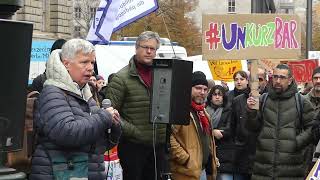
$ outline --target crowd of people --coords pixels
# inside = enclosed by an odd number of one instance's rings
[[[269,79],[264,68],[259,68],[258,73],[260,99],[252,97],[250,87],[250,75],[245,71],[238,71],[233,74],[234,89],[229,89],[225,82],[218,86],[207,80],[205,73],[199,71],[193,72],[190,105],[189,125],[171,125],[170,152],[166,153],[166,124],[157,124],[155,130],[150,121],[150,110],[152,78],[152,63],[160,46],[160,37],[156,32],[145,31],[136,39],[135,54],[124,68],[108,77],[107,83],[101,75],[94,74],[95,50],[91,43],[83,39],[60,40],[55,43],[46,66],[46,72],[35,79],[31,89],[41,92],[36,104],[34,124],[38,136],[35,150],[32,157],[31,172],[28,179],[37,180],[67,178],[107,179],[107,173],[110,169],[105,166],[105,153],[113,148],[117,147],[124,180],[165,179],[161,176],[169,168],[173,180],[271,180],[304,179],[314,164],[314,152],[320,152],[320,145],[317,145],[320,137],[320,66],[314,70],[312,76],[313,89],[303,95],[298,90],[290,68],[284,64],[277,65]],[[106,107],[102,106],[104,98],[111,100],[111,106]],[[164,161],[169,155],[169,162]],[[259,109],[255,108],[258,102]]]

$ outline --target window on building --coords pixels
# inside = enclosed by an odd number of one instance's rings
[[[235,0],[228,0],[228,12],[230,13],[234,13],[235,11]]]
[[[80,37],[81,33],[81,27],[79,26],[75,26],[74,29],[74,33],[75,37]]]
[[[75,14],[75,18],[80,19],[81,17],[81,8],[79,7],[75,7],[74,10]]]
[[[95,15],[97,8],[90,8],[90,19],[93,19]]]

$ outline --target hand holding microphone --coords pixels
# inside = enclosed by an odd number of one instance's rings
[[[109,112],[112,116],[112,119],[115,124],[119,124],[120,122],[120,116],[117,110],[112,107],[111,105],[112,105],[110,100],[108,99],[104,99],[102,102],[102,108]]]

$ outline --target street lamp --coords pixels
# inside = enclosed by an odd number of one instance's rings
[[[312,0],[307,0],[307,9],[306,18],[307,22],[306,33],[306,59],[308,59],[309,50],[310,52],[312,49]]]

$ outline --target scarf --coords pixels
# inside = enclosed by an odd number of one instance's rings
[[[210,135],[210,126],[209,121],[205,114],[204,110],[205,106],[204,104],[202,105],[197,104],[193,101],[192,100],[191,106],[193,110],[195,110],[196,113],[202,127],[202,130],[208,135]]]
[[[213,129],[216,129],[218,126],[219,122],[220,122],[223,109],[223,107],[222,106],[218,106],[211,103],[213,105],[211,106],[207,106],[207,108],[206,109],[210,116],[211,120],[211,125]]]

